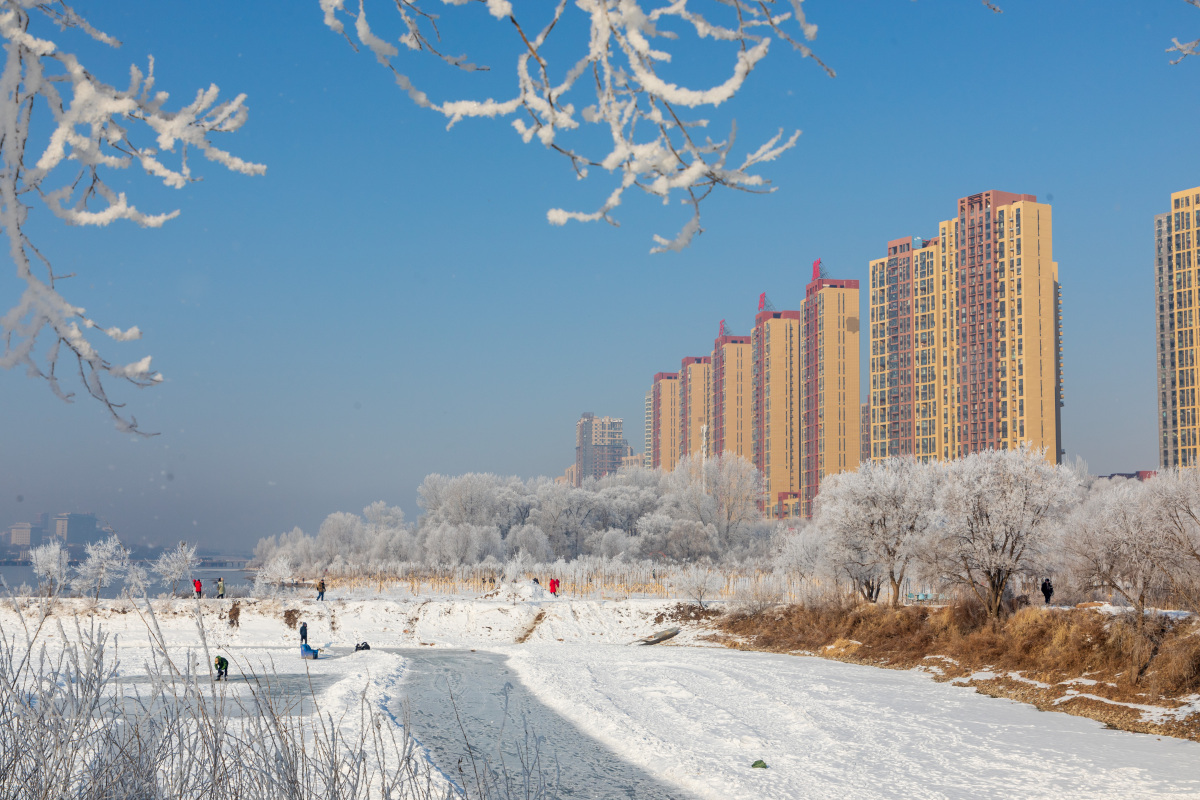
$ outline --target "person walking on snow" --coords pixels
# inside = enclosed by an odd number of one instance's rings
[[[549,589],[551,594],[555,596],[558,594],[559,582],[557,578],[551,578],[549,582]]]
[[[197,578],[193,580],[195,596],[198,599],[202,597],[202,584],[201,580]]]
[[[215,681],[219,681],[224,678],[227,683],[228,660],[221,656],[217,656],[214,661],[214,666],[216,669],[216,674]]]
[[[307,644],[307,639],[308,627],[306,622],[302,622],[299,629],[300,636],[302,644]]]
[[[319,601],[323,601],[326,588],[325,580],[322,578],[319,582],[317,588],[318,594],[316,599]]]
[[[1051,581],[1047,576],[1043,581],[1040,587],[1044,597],[1046,605],[1049,605],[1052,597],[1054,593],[1054,589]]]
[[[225,595],[225,589],[223,577],[220,577],[217,582],[217,595],[216,595],[218,599],[224,599]]]

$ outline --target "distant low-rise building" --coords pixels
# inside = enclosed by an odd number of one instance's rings
[[[61,541],[71,545],[80,545],[94,542],[102,539],[105,533],[100,527],[96,515],[92,513],[60,513],[53,518],[53,525],[54,535]]]
[[[9,530],[9,545],[13,547],[30,547],[34,539],[34,527],[32,523],[25,522],[12,525]]]

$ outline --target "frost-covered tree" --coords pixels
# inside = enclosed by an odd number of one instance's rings
[[[628,190],[636,188],[666,203],[678,198],[691,209],[691,217],[673,239],[656,236],[653,252],[683,249],[700,230],[700,203],[720,186],[751,192],[770,192],[769,182],[754,171],[795,145],[800,131],[785,136],[783,131],[735,156],[736,122],[724,138],[700,137],[710,120],[696,112],[731,102],[777,40],[821,64],[805,42],[816,36],[817,27],[806,20],[800,0],[785,3],[774,0],[581,0],[552,3],[494,0],[478,3],[444,0],[440,6],[471,6],[486,10],[494,25],[489,44],[507,43],[516,62],[516,80],[509,98],[436,100],[421,90],[408,75],[419,66],[401,68],[401,50],[425,51],[462,70],[472,72],[487,69],[443,50],[442,35],[453,35],[454,22],[435,24],[434,2],[410,0],[395,4],[394,32],[368,11],[388,4],[319,0],[327,27],[351,41],[348,31],[384,65],[415,104],[446,116],[449,127],[466,118],[510,118],[517,134],[566,157],[581,180],[595,168],[612,174],[615,187],[595,212],[549,210],[548,221],[559,226],[572,220],[617,222],[613,215]],[[697,88],[693,81],[713,81]],[[713,82],[714,68],[722,72]]]
[[[367,559],[370,563],[379,564],[400,562],[412,559],[414,554],[414,544],[411,531],[405,523],[403,510],[398,507],[389,506],[382,501],[378,501],[364,508],[363,515],[366,521]]]
[[[110,585],[117,578],[124,574],[128,566],[128,552],[116,535],[111,535],[105,539],[85,545],[85,560],[78,566],[73,583],[74,588],[82,594],[89,591],[93,593],[94,598],[98,600],[101,589]]]
[[[294,574],[292,565],[287,557],[283,555],[277,555],[264,564],[257,572],[255,578],[255,594],[260,597],[276,594],[281,588],[283,584],[292,580]]]
[[[1079,505],[1067,520],[1064,543],[1081,588],[1103,590],[1116,593],[1137,611],[1139,624],[1148,603],[1167,588],[1167,569],[1174,554],[1169,537],[1155,521],[1153,489],[1141,482],[1118,479],[1097,484],[1084,502]]]
[[[1077,499],[1079,484],[1071,470],[1047,462],[1044,450],[1024,446],[1015,450],[989,450],[968,455],[947,465],[945,481],[937,492],[938,516],[926,554],[937,574],[945,581],[962,585],[974,593],[992,617],[999,617],[1005,592],[1014,576],[1021,574],[1034,575],[1054,529]]]
[[[199,562],[196,556],[196,545],[188,545],[185,541],[180,541],[175,549],[162,553],[152,566],[152,570],[159,576],[161,584],[165,587],[169,586],[173,596],[177,594],[179,583],[191,574]]]
[[[599,509],[594,500],[594,493],[588,488],[577,488],[557,483],[547,483],[537,487],[537,508],[529,515],[530,522],[545,532],[556,555],[571,559],[581,552],[581,545],[585,536],[599,518]]]
[[[703,608],[706,599],[710,599],[718,593],[724,585],[724,579],[721,574],[708,566],[700,565],[691,565],[683,570],[676,579],[676,586],[677,590]]]
[[[1171,468],[1161,471],[1146,484],[1151,494],[1155,528],[1165,537],[1172,555],[1164,565],[1164,576],[1170,583],[1173,591],[1193,608],[1200,608],[1200,470]]]
[[[717,553],[718,542],[715,527],[692,519],[682,519],[658,513],[642,518],[638,524],[637,554],[641,557],[656,561],[687,562],[713,558]]]
[[[674,469],[665,479],[666,491],[661,504],[662,512],[676,518],[690,520],[713,528],[716,533],[716,550],[725,553],[743,544],[752,527],[763,518],[758,506],[763,498],[762,474],[747,460],[735,454],[728,452],[718,457],[708,458],[691,455],[681,458]]]
[[[156,89],[152,58],[146,71],[131,66],[126,89],[103,82],[60,42],[73,37],[118,47],[118,40],[92,27],[69,3],[38,0],[0,0],[0,36],[6,56],[0,101],[0,220],[22,291],[7,312],[0,308],[1,367],[22,367],[28,374],[44,378],[54,393],[67,401],[73,396],[59,383],[63,367],[78,372],[84,389],[107,409],[121,430],[137,431],[137,421],[109,397],[105,380],[114,378],[145,387],[161,381],[148,356],[129,363],[115,363],[100,349],[103,336],[120,343],[141,338],[139,327],[106,327],[62,294],[64,275],[54,268],[47,241],[36,245],[30,236],[38,207],[71,225],[105,225],[121,219],[146,227],[158,227],[179,213],[145,214],[111,184],[110,172],[133,167],[175,189],[196,179],[191,171],[194,153],[237,172],[260,175],[266,168],[242,160],[212,144],[211,135],[237,130],[247,118],[243,95],[221,103],[216,85],[199,90],[191,102],[175,110],[167,110],[168,94]]]
[[[425,553],[429,563],[449,565],[470,564],[479,563],[489,556],[498,557],[503,556],[503,548],[498,529],[492,526],[440,523],[427,528],[425,534]]]
[[[55,596],[60,592],[67,579],[69,571],[67,550],[57,538],[31,550],[32,567],[37,578],[40,592],[49,596]]]
[[[773,561],[775,568],[802,581],[810,579],[826,564],[825,545],[825,538],[822,532],[817,526],[803,523],[797,520],[787,520],[777,524],[773,543],[774,555]]]
[[[507,554],[511,557],[524,553],[528,560],[535,562],[547,562],[553,559],[554,554],[547,536],[541,529],[534,525],[521,525],[512,529],[505,541],[505,547]]]
[[[884,579],[890,588],[893,608],[900,604],[900,592],[909,566],[935,517],[934,499],[942,471],[939,466],[922,463],[911,457],[899,457],[876,463],[866,462],[856,470],[826,477],[816,500],[814,523],[829,537],[831,550],[847,558],[848,571],[860,576],[874,587],[876,577]]]
[[[150,581],[148,572],[145,567],[138,563],[130,561],[125,569],[124,580],[125,588],[131,596],[145,596],[150,585]]]

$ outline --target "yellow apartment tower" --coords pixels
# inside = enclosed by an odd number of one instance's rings
[[[700,456],[706,454],[711,430],[710,422],[711,406],[711,356],[687,357],[682,360],[679,375],[679,458],[687,455]]]
[[[860,415],[860,464],[871,461],[871,423],[870,404],[869,401],[861,404]]]
[[[910,237],[888,241],[886,257],[870,261],[870,424],[873,460],[908,454],[924,460],[945,460],[992,448],[1015,448],[1023,442],[1046,448],[1048,460],[1061,461],[1062,364],[1061,359],[1061,291],[1053,255],[1051,206],[1037,202],[1035,196],[989,191],[959,199],[956,217],[941,223],[936,237],[926,240]]]
[[[858,281],[833,279],[821,275],[819,259],[813,266],[813,280],[808,284],[800,313],[801,463],[798,513],[811,517],[813,501],[824,476],[856,469],[860,463],[861,413],[860,397],[859,342],[860,314]]]
[[[753,460],[753,433],[752,400],[754,389],[752,366],[752,345],[750,336],[737,336],[728,334],[722,319],[711,357],[712,396],[709,441],[709,455],[720,456],[727,452],[733,453],[749,461]]]
[[[657,373],[654,377],[651,392],[651,467],[669,471],[673,470],[679,458],[679,373]]]
[[[1200,337],[1198,333],[1197,297],[1200,287],[1196,272],[1200,262],[1200,186],[1171,194],[1170,213],[1155,216],[1155,263],[1157,320],[1159,453],[1161,467],[1196,467],[1200,437],[1197,421],[1197,377],[1196,342]]]
[[[763,293],[751,338],[753,391],[752,400],[752,461],[763,475],[767,517],[784,516],[800,496],[800,416],[799,412],[800,374],[800,310],[778,311],[771,308]]]

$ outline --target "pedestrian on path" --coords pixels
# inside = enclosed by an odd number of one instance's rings
[[[214,661],[214,666],[216,669],[216,674],[215,681],[219,681],[223,679],[227,682],[228,660],[221,656],[217,656]]]
[[[1045,604],[1049,605],[1052,597],[1054,593],[1054,589],[1051,580],[1047,577],[1045,577],[1041,585],[1041,590],[1044,596]]]
[[[318,594],[316,599],[319,601],[324,601],[324,595],[326,590],[326,586],[324,578],[321,578],[318,584],[317,588]]]
[[[559,580],[556,578],[551,578],[549,582],[549,589],[552,595],[557,597],[559,586]]]
[[[217,584],[217,599],[224,599],[225,595],[225,587],[223,577],[219,577]]]
[[[202,584],[201,580],[197,578],[193,580],[193,584],[194,588],[195,596],[198,599],[202,597]]]
[[[307,644],[308,627],[306,622],[302,622],[299,629],[300,636],[302,644]]]

